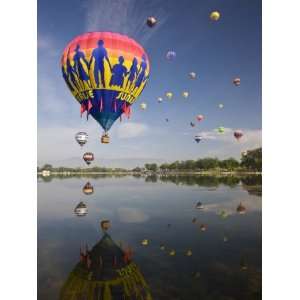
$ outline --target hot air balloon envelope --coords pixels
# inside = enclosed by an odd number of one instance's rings
[[[88,134],[84,132],[79,132],[75,135],[75,139],[80,146],[82,146],[87,143],[88,138]]]
[[[168,99],[172,99],[173,95],[173,93],[172,92],[168,92],[167,91],[166,96]]]
[[[234,132],[234,137],[238,140],[243,136],[243,132],[241,130],[237,130],[235,131]]]
[[[135,41],[127,36],[116,33],[106,32],[89,32],[76,37],[68,44],[63,53],[61,60],[62,75],[67,85],[74,97],[81,106],[81,115],[85,112],[93,117],[101,126],[105,132],[109,130],[113,124],[123,113],[128,116],[130,115],[130,107],[137,99],[144,88],[149,76],[150,66],[148,57],[144,49]]]
[[[89,165],[94,159],[94,157],[93,153],[89,152],[86,152],[83,156],[83,160]]]
[[[200,114],[199,115],[198,114],[196,118],[197,120],[198,121],[202,121],[204,118],[204,116]]]
[[[187,91],[184,91],[182,94],[182,95],[184,98],[188,98],[189,94]]]
[[[217,11],[213,11],[212,13],[211,11],[210,18],[212,21],[218,21],[220,18],[220,13]]]
[[[233,84],[237,86],[239,86],[241,82],[240,78],[236,78],[233,80]]]
[[[172,60],[176,58],[176,52],[174,51],[168,51],[166,55],[166,57],[168,60]]]
[[[145,103],[141,103],[140,106],[141,109],[144,110],[147,108],[147,104]]]
[[[163,100],[163,98],[162,97],[158,97],[157,100],[160,104]]]
[[[149,27],[154,27],[157,23],[157,19],[155,17],[151,16],[152,17],[148,17],[146,22]]]
[[[190,79],[196,79],[196,73],[194,72],[190,72],[189,75]]]

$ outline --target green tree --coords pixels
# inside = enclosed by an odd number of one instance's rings
[[[247,151],[243,156],[242,154],[241,162],[241,166],[245,167],[246,169],[260,171],[262,170],[262,148],[258,148],[256,149]]]

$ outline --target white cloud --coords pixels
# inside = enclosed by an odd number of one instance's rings
[[[146,124],[138,123],[130,122],[132,123],[127,122],[129,123],[123,123],[118,127],[117,132],[118,137],[122,139],[132,138],[145,135],[149,130],[149,128]]]
[[[59,55],[59,53],[54,41],[50,36],[39,35],[37,41],[37,45],[39,50],[44,52],[46,54],[51,57],[55,57],[55,56]]]
[[[148,2],[137,0],[89,0],[82,6],[86,11],[86,31],[108,31],[123,33],[142,42],[146,42],[161,25],[164,24],[168,17],[168,15],[166,11],[162,9],[161,1],[157,0],[148,1]],[[158,21],[157,25],[153,28],[149,29],[145,24],[147,17],[151,15],[156,17]]]

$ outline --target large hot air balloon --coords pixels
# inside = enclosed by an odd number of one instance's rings
[[[196,116],[197,121],[199,121],[199,122],[203,120],[204,118],[204,116],[200,114]]]
[[[87,143],[88,138],[88,134],[84,132],[79,132],[75,135],[75,139],[80,146],[82,146]]]
[[[88,164],[86,165],[90,165],[91,163],[94,159],[94,154],[90,152],[86,152],[83,156],[83,160]]]
[[[166,55],[166,57],[168,60],[172,60],[176,58],[176,52],[174,51],[168,51]]]
[[[234,137],[238,140],[243,136],[243,132],[241,130],[237,130],[235,131],[234,132]]]
[[[130,116],[131,105],[135,102],[144,88],[149,77],[150,66],[148,57],[144,49],[135,41],[127,36],[116,33],[106,32],[89,32],[76,37],[68,44],[63,53],[61,61],[63,77],[68,87],[75,98],[81,106],[81,115],[85,112],[93,117],[101,126],[105,132],[105,138],[101,141],[106,143],[110,141],[107,133],[113,124],[123,113],[128,117]]]

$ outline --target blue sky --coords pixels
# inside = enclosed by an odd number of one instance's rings
[[[261,145],[261,2],[256,0],[188,0],[184,1],[166,0],[80,0],[50,1],[38,0],[38,159],[39,165],[49,161],[55,165],[80,165],[82,152],[74,140],[75,133],[80,130],[88,131],[90,139],[84,150],[94,152],[97,163],[107,165],[132,166],[136,164],[136,160],[161,162],[210,156],[222,158],[231,156],[239,158],[241,151]],[[60,69],[60,57],[65,46],[73,37],[87,31],[116,31],[132,37],[142,44],[151,59],[151,73],[147,86],[133,107],[133,114],[130,120],[116,121],[110,133],[111,143],[107,146],[100,143],[102,129],[92,118],[88,121],[79,117],[79,104],[74,101],[61,76]],[[158,19],[158,26],[149,29],[145,24],[146,18],[152,15]],[[222,16],[218,22],[210,22],[209,15],[212,10],[219,10]],[[206,119],[193,128],[189,125],[197,114],[203,114]],[[242,129],[245,135],[239,143],[232,136],[235,129]],[[177,54],[176,59],[170,63],[165,57],[167,50],[174,50]],[[198,144],[194,143],[193,136],[199,132],[206,138]],[[231,83],[234,77],[241,77],[241,85],[237,88]],[[225,126],[226,132],[221,136],[214,131],[219,126]],[[173,100],[167,100],[163,95],[168,91],[174,92]],[[197,80],[190,80],[187,74],[192,71],[197,72]],[[141,111],[138,105],[142,102],[146,102],[148,106],[147,110]],[[191,95],[185,100],[180,95],[186,89]],[[163,103],[156,103],[159,96],[164,98]],[[219,103],[225,104],[222,110],[217,107]],[[165,122],[165,118],[170,119],[169,123]]]

